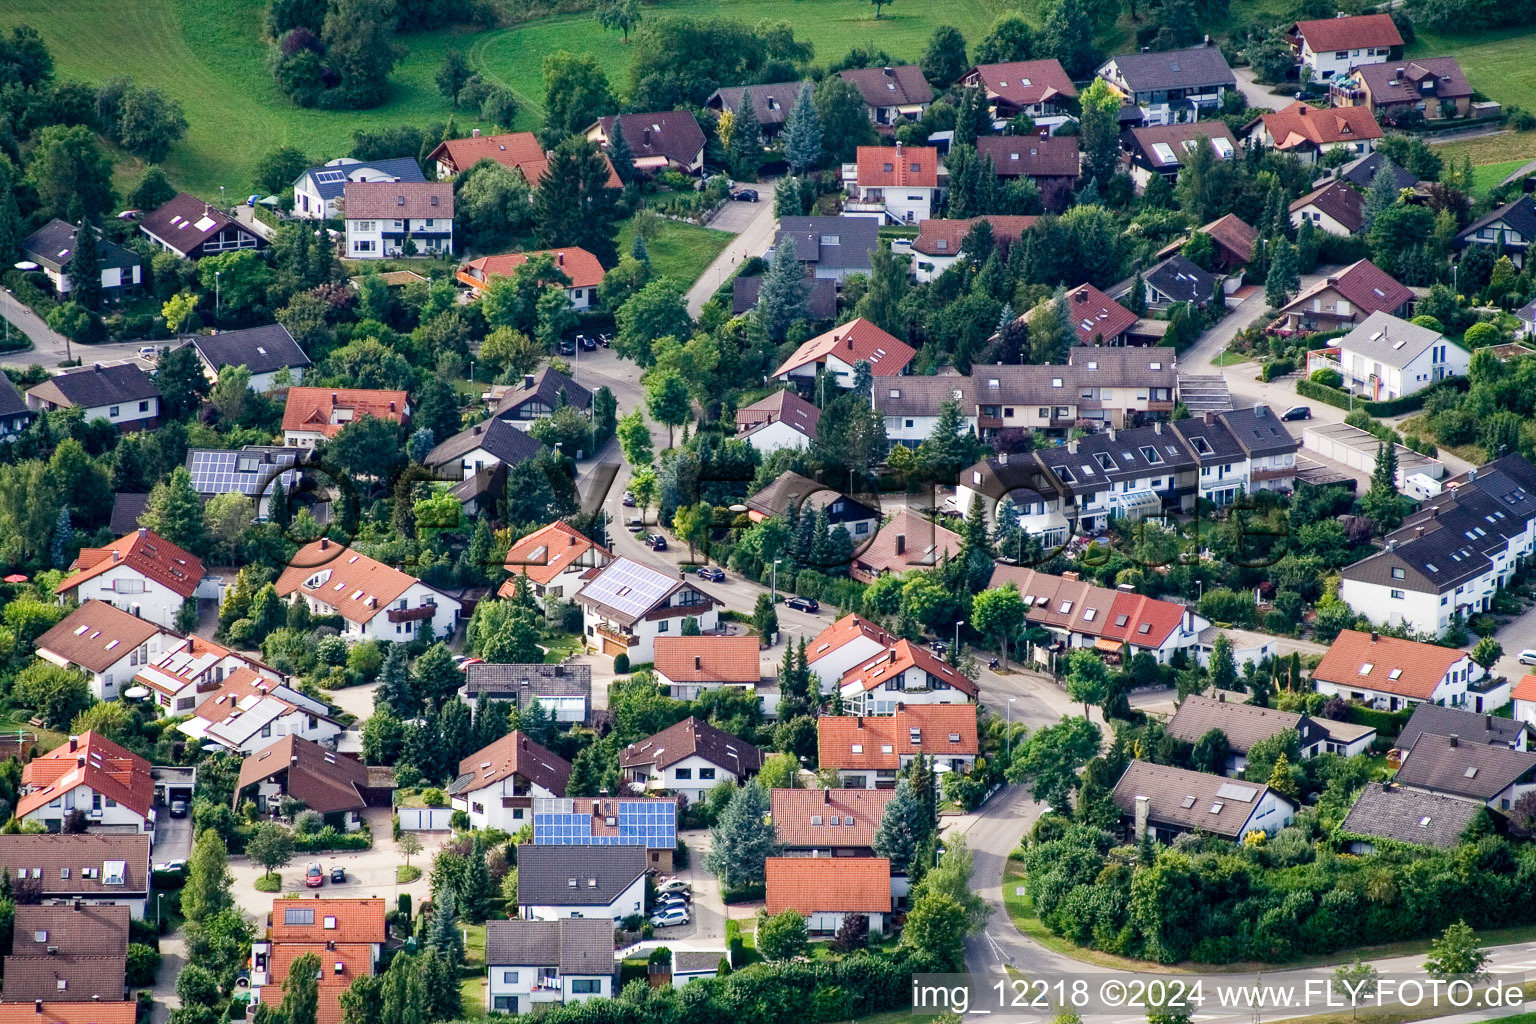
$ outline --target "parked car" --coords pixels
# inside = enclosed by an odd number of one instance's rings
[[[158,873],[177,874],[183,874],[186,869],[186,861],[178,859],[154,864],[153,871]]]
[[[675,909],[683,911],[685,914],[690,912],[689,902],[677,894],[656,899],[652,907],[653,914],[658,914]]]
[[[636,507],[637,501],[632,491],[626,490],[623,494],[621,503],[625,507]]]
[[[604,348],[609,348],[611,344],[611,336],[606,333],[599,333],[597,336],[597,341],[598,345]]]
[[[334,884],[342,884],[346,882],[346,873],[344,867],[336,866],[330,871],[330,881]]]
[[[756,203],[759,199],[759,195],[757,191],[753,189],[740,189],[733,193],[731,197],[734,201]]]
[[[317,888],[324,886],[324,875],[323,870],[319,862],[310,862],[306,868],[305,877],[305,886],[311,888]]]
[[[789,598],[785,603],[788,607],[810,613],[819,613],[819,602],[815,599],[797,596]]]
[[[1519,663],[1523,665],[1536,665],[1536,650],[1530,649],[1526,649],[1521,651],[1518,657]]]
[[[697,574],[700,579],[710,582],[724,582],[726,578],[724,572],[717,567],[711,566],[704,566],[698,569]]]
[[[138,351],[138,357],[145,360],[154,361],[158,359],[160,353],[158,346],[149,345],[147,346],[141,346]]]
[[[577,342],[583,351],[595,351],[597,347],[597,342],[585,334],[577,335]]]
[[[181,799],[177,799],[170,802],[169,813],[172,818],[183,818],[187,816],[188,810],[188,806],[186,801]]]
[[[568,339],[561,339],[557,344],[557,351],[562,355],[574,355],[577,350],[575,342]]]
[[[1282,414],[1282,420],[1289,421],[1297,421],[1310,419],[1312,414],[1309,406],[1303,405],[1298,405],[1289,408]]]
[[[684,893],[691,893],[691,885],[686,881],[673,877],[667,877],[657,882],[656,891],[662,894],[675,892]]]
[[[659,893],[656,898],[657,904],[664,904],[669,903],[687,905],[691,905],[692,899],[691,889],[682,889]]]
[[[644,524],[643,519],[636,517],[629,520],[627,526],[631,532],[638,533],[644,529]]]
[[[667,550],[667,542],[665,536],[658,534],[653,534],[646,541],[647,545],[655,551],[662,551]]]
[[[462,671],[467,671],[468,667],[474,664],[482,663],[483,659],[464,655],[459,655],[454,658],[455,665]]]
[[[671,907],[661,910],[651,916],[650,921],[652,926],[658,928],[676,926],[687,924],[690,919],[690,914],[686,909]]]

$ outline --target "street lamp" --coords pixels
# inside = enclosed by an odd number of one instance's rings
[[[220,287],[221,271],[216,270],[215,274],[216,282],[216,320],[220,315]]]
[[[958,662],[960,649],[959,644],[959,629],[965,620],[957,620],[955,623],[953,654],[954,659]]]
[[[1017,698],[1013,697],[1008,697],[1006,707],[1006,716],[1005,733],[1006,753],[1005,760],[1007,764],[1011,764],[1011,711],[1012,705]]]
[[[771,603],[776,605],[776,580],[777,566],[784,560],[781,558],[777,558],[773,560],[771,595]]]
[[[1197,579],[1196,581],[1198,590],[1197,591],[1197,604],[1203,600],[1203,580]]]

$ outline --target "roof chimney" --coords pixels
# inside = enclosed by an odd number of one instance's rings
[[[557,266],[564,266],[564,252],[556,252],[556,258]]]
[[[1485,729],[1492,730],[1493,716],[1490,714],[1485,714]]]
[[[525,389],[531,389],[534,385],[535,378],[533,374],[525,374],[523,378],[523,385]]]
[[[103,368],[102,363],[98,362],[93,363],[93,368],[95,372],[100,372]]]
[[[1084,303],[1088,301],[1088,294],[1085,288],[1077,292],[1073,297],[1073,302]]]
[[[396,403],[393,399],[389,403],[389,408],[390,412],[396,412]]]
[[[643,128],[642,137],[642,145],[647,147],[651,145],[651,131],[650,127]]]
[[[1138,840],[1145,836],[1148,825],[1150,806],[1150,799],[1144,795],[1136,795],[1135,802],[1134,820],[1135,824],[1135,834]]]
[[[823,801],[824,805],[830,805],[830,789],[823,789]]]
[[[330,541],[329,537],[322,537],[320,540],[320,550],[327,550],[329,546]]]
[[[895,554],[900,555],[905,553],[906,539],[904,534],[897,534],[895,541]]]
[[[1373,644],[1379,641],[1379,633],[1373,630],[1370,635],[1370,639]]]
[[[481,136],[481,132],[479,128],[473,128],[472,131],[472,138],[478,138]]]
[[[855,716],[856,720],[856,728],[861,730],[864,728],[862,718],[862,716]]]
[[[894,71],[893,67],[887,66],[882,68],[882,73],[886,76],[894,77]]]
[[[68,751],[72,753],[76,751],[78,746],[78,737],[71,735],[68,740]]]
[[[1449,742],[1449,746],[1453,748],[1458,747],[1459,743],[1459,735],[1453,733],[1448,738]]]
[[[1225,691],[1218,691],[1217,696],[1218,702],[1222,703],[1226,703],[1226,695]]]
[[[339,397],[337,392],[331,392],[331,404],[334,409],[338,404],[338,397]]]
[[[138,535],[141,539],[143,538],[147,538],[148,528],[140,526],[137,531]]]
[[[35,1013],[39,1014],[43,1013],[43,1000],[37,999],[35,1002]]]
[[[694,669],[699,672],[702,668],[701,661],[701,656],[695,654],[694,659]]]

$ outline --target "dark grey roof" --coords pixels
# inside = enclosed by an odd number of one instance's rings
[[[1242,461],[1248,457],[1248,453],[1214,411],[1202,415],[1175,421],[1171,425],[1204,465],[1219,465]]]
[[[299,476],[299,471],[281,468],[293,466],[305,454],[299,448],[248,446],[240,450],[189,448],[186,463],[194,490],[205,497],[232,492],[254,497],[271,495],[274,480],[280,478],[285,491],[291,494]]]
[[[1201,46],[1182,50],[1117,55],[1113,59],[1126,83],[1134,92],[1147,92],[1207,85],[1235,86],[1236,79],[1220,49],[1214,46]]]
[[[734,111],[740,108],[743,94],[750,96],[753,106],[754,113],[761,126],[775,126],[783,124],[795,102],[802,87],[810,86],[810,82],[784,82],[740,87],[726,87],[718,89],[706,101],[706,106],[713,109]]]
[[[1215,299],[1219,283],[1213,276],[1182,255],[1174,255],[1153,267],[1145,276],[1146,283],[1177,302],[1192,302],[1199,306],[1207,305]]]
[[[1399,189],[1414,187],[1417,183],[1416,176],[1396,165],[1380,152],[1374,152],[1339,167],[1337,176],[1362,190],[1369,188],[1377,174],[1383,166],[1390,168],[1395,186]]]
[[[974,368],[974,377],[944,375],[940,376],[902,376],[879,382],[874,389],[876,410],[885,416],[938,416],[945,401],[959,402],[962,415],[975,415],[977,387],[976,378],[992,372],[993,367],[978,366]],[[1050,368],[1059,372],[1061,368]]]
[[[567,918],[554,921],[514,920],[491,920],[486,925],[486,963],[491,966],[557,966],[561,975],[599,976],[612,975],[615,967],[612,920],[603,918]]]
[[[1534,299],[1516,311],[1517,318],[1528,323],[1536,323],[1536,299]]]
[[[61,270],[69,264],[73,258],[77,233],[77,226],[55,218],[27,238],[22,247],[26,257],[55,271]],[[101,236],[101,231],[97,229],[102,268],[127,268],[141,265],[142,261],[138,254]]]
[[[794,237],[797,259],[830,269],[869,270],[870,254],[878,247],[879,223],[871,218],[809,217],[782,217],[775,238],[776,247],[787,234]]]
[[[1488,801],[1517,781],[1529,781],[1536,772],[1536,752],[1516,751],[1506,747],[1460,741],[1456,738],[1425,732],[1419,735],[1412,748],[1408,750],[1396,777],[1400,785],[1451,796]]]
[[[470,427],[438,445],[428,453],[425,464],[431,468],[457,462],[472,451],[482,448],[502,463],[513,465],[534,457],[545,447],[541,442],[504,420],[493,419]]]
[[[97,364],[92,367],[57,375],[29,390],[28,394],[36,394],[63,406],[101,407],[159,397],[159,391],[149,376],[135,364],[124,364],[105,366]]]
[[[528,375],[515,387],[504,394],[493,414],[496,418],[504,418],[528,402],[536,399],[550,408],[556,408],[559,392],[564,390],[570,405],[585,411],[590,405],[593,397],[591,392],[562,372],[549,366],[545,366],[534,374]],[[533,376],[531,384],[527,381],[527,376]]]
[[[1469,244],[1478,241],[1475,237],[1477,231],[1484,227],[1489,227],[1501,222],[1518,232],[1529,244],[1531,239],[1536,238],[1536,199],[1529,195],[1523,195],[1512,202],[1494,210],[1470,224],[1458,235],[1458,239]]]
[[[1249,704],[1239,704],[1192,694],[1183,701],[1167,724],[1166,731],[1176,738],[1193,743],[1213,729],[1221,731],[1226,736],[1233,753],[1244,754],[1256,743],[1285,732],[1307,728],[1308,720],[1302,715]]]
[[[1173,486],[1172,477],[1178,471],[1196,468],[1197,460],[1174,431],[1150,426],[1084,435],[1062,446],[1039,450],[1034,453],[1039,462],[1080,495],[1094,493],[1114,484],[1154,475],[1168,476],[1168,490]]]
[[[264,240],[205,201],[183,192],[159,208],[144,215],[140,222],[141,231],[162,241],[185,256],[191,254],[212,237],[229,228],[256,239],[258,247],[265,244]]]
[[[1301,448],[1301,441],[1293,436],[1283,421],[1265,405],[1221,412],[1216,415],[1251,458],[1297,451]]]
[[[1396,747],[1409,750],[1423,733],[1445,736],[1456,735],[1461,743],[1497,745],[1513,748],[1528,728],[1524,723],[1487,714],[1482,714],[1425,703],[1418,705],[1396,741]]]
[[[118,492],[114,497],[114,502],[108,527],[114,536],[122,536],[136,531],[140,527],[139,518],[147,507],[148,493],[139,493]]]
[[[748,507],[770,517],[786,517],[792,505],[797,505],[801,515],[814,515],[822,505],[830,506],[841,500],[846,503],[841,510],[828,509],[829,526],[879,517],[879,511],[853,497],[845,495],[833,488],[791,471],[786,471],[765,487],[746,500]]]
[[[719,960],[728,959],[728,952],[724,950],[673,950],[672,966],[674,975],[681,974],[689,974],[712,973],[718,970]]]
[[[258,327],[195,336],[191,343],[203,359],[216,370],[226,366],[245,366],[253,374],[271,372],[284,368],[307,367],[312,364],[285,326],[275,323]]]
[[[1223,776],[1132,760],[1112,791],[1112,800],[1125,815],[1134,815],[1138,796],[1148,797],[1149,822],[1190,830],[1200,830],[1213,835],[1237,838],[1268,794],[1267,785],[1229,779]],[[1276,792],[1276,799],[1294,808],[1293,802]]]
[[[836,317],[836,282],[829,278],[812,278],[808,283],[807,310],[811,320],[830,320]],[[737,277],[733,282],[733,315],[740,315],[752,309],[756,306],[764,277],[759,275]]]
[[[609,904],[646,871],[647,865],[646,847],[640,846],[537,846],[529,844],[517,846],[518,902],[524,906],[600,906]]]
[[[315,193],[326,201],[343,198],[345,184],[349,180],[423,182],[427,181],[415,159],[406,157],[372,161],[359,161],[347,163],[333,163],[308,169],[298,178],[311,177]]]
[[[693,113],[687,109],[655,112],[634,113],[619,115],[625,140],[636,160],[660,156],[687,167],[701,154],[706,142],[704,133]],[[611,138],[614,131],[615,117],[610,116],[599,119],[599,123],[604,138]]]
[[[30,411],[26,405],[25,399],[20,391],[7,375],[0,373],[0,417],[7,417],[25,414]]]
[[[1363,790],[1341,826],[1341,832],[1391,839],[1401,842],[1444,849],[1455,847],[1480,809],[1479,803],[1399,787],[1369,784]]]
[[[591,700],[591,666],[586,664],[498,664],[478,663],[469,665],[466,670],[466,692],[471,700],[483,693],[495,699],[516,699],[520,707],[536,697],[583,697]]]

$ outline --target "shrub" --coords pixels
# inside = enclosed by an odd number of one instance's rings
[[[1341,372],[1328,368],[1321,368],[1310,375],[1310,380],[1325,387],[1341,388],[1343,379]]]
[[[267,893],[281,892],[282,886],[282,876],[278,873],[275,872],[258,877],[252,885],[257,891]]]
[[[428,807],[439,807],[448,806],[448,801],[443,790],[435,787],[423,789],[421,793],[421,798],[424,804]]]
[[[150,946],[131,942],[127,947],[126,956],[126,984],[132,988],[144,988],[154,984],[161,960],[161,952]]]
[[[620,653],[614,657],[614,674],[619,675],[628,674],[630,671],[630,659],[626,653]]]

